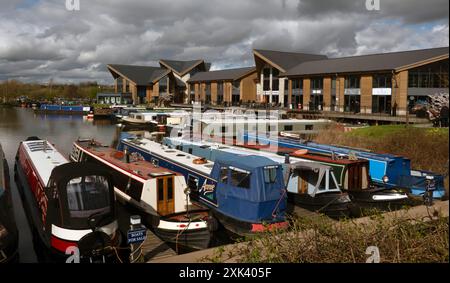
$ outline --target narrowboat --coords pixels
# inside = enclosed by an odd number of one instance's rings
[[[126,150],[131,153],[140,153],[144,159],[152,163],[184,175],[188,187],[191,191],[191,198],[210,208],[211,214],[227,231],[232,236],[250,236],[256,233],[270,229],[282,229],[288,227],[285,215],[287,200],[281,166],[267,158],[259,156],[237,156],[225,158],[219,158],[212,162],[176,149],[171,149],[163,145],[144,138],[129,137],[121,139],[118,146],[118,150]]]
[[[311,153],[307,150],[297,150],[289,148],[273,148],[269,146],[242,144],[239,147],[275,153],[282,156],[289,155],[304,160],[313,161],[327,166],[331,166],[341,189],[349,194],[353,204],[353,214],[358,216],[363,209],[375,208],[388,211],[398,209],[405,205],[412,204],[412,200],[408,196],[404,189],[381,186],[379,184],[372,182],[369,172],[369,161],[361,158],[350,158],[344,155],[336,154],[331,155],[315,153]]]
[[[3,151],[0,144],[0,263],[4,263],[17,262],[19,258],[18,249],[18,232],[14,216],[12,199],[10,185],[10,181],[9,168]]]
[[[276,137],[280,131],[289,132],[293,132],[305,134],[316,134],[330,125],[331,121],[323,119],[312,120],[300,119],[261,119],[246,117],[241,118],[227,117],[224,119],[215,119],[203,118],[200,120],[202,133],[205,135],[212,135],[230,138],[241,138],[244,134],[251,133],[258,134],[260,133],[269,134]]]
[[[370,208],[375,208],[381,210],[388,211],[401,208],[405,205],[411,205],[415,203],[408,195],[405,189],[382,186],[372,180],[369,174],[369,161],[364,159],[338,154],[312,153],[305,149],[298,150],[291,148],[285,148],[255,143],[240,143],[235,139],[214,139],[227,145],[235,145],[236,147],[230,146],[230,148],[236,148],[252,150],[280,155],[284,156],[288,155],[302,161],[312,161],[324,165],[332,167],[335,176],[342,191],[348,193],[352,201],[352,215],[359,216],[363,210]]]
[[[151,112],[153,113],[141,112],[131,112],[127,117],[123,117],[122,119],[122,123],[126,125],[137,126],[143,126],[145,127],[150,126],[153,124],[157,124],[157,113]]]
[[[48,104],[41,104],[40,107],[34,110],[36,113],[43,114],[47,114],[68,115],[86,115],[92,110],[90,106],[76,105],[70,105]]]
[[[352,203],[347,193],[341,191],[333,171],[331,167],[326,166],[322,166],[314,162],[293,157],[282,157],[278,155],[266,152],[260,152],[252,150],[203,141],[199,142],[190,141],[182,138],[171,138],[167,137],[162,140],[164,145],[204,158],[213,162],[221,158],[235,158],[239,156],[245,156],[258,155],[271,160],[281,167],[285,176],[290,175],[286,180],[288,201],[293,204],[312,211],[322,213],[332,218],[344,218],[349,216],[352,208]],[[294,171],[292,165],[298,163],[298,166]]]
[[[296,140],[284,137],[270,138],[247,133],[241,137],[247,143],[258,143],[277,147],[299,149],[305,149],[312,153],[324,153],[329,155],[338,154],[346,156],[354,156],[358,158],[369,160],[371,179],[381,187],[399,189],[405,189],[413,196],[422,196],[427,189],[428,179],[432,178],[434,182],[433,198],[441,198],[445,196],[444,178],[442,175],[431,172],[411,169],[411,163],[410,159],[400,156],[389,154],[376,153],[366,150],[354,148],[322,144],[300,140]]]
[[[61,261],[68,259],[67,251],[78,248],[81,262],[114,262],[116,258],[115,248],[119,246],[122,238],[119,230],[115,209],[115,204],[112,175],[107,171],[95,164],[89,163],[70,163],[50,142],[35,137],[31,137],[20,143],[16,156],[15,179],[32,232],[35,247],[38,246],[44,260]]]
[[[114,175],[114,190],[117,198],[139,210],[143,215],[144,223],[153,229],[162,240],[193,249],[203,249],[208,247],[211,239],[212,225],[208,228],[209,214],[207,208],[197,204],[193,204],[189,198],[186,182],[184,176],[146,161],[137,153],[129,154],[101,144],[93,140],[79,140],[74,142],[70,159],[75,162],[91,162],[97,164]]]

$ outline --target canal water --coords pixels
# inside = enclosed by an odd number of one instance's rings
[[[79,138],[93,138],[104,144],[112,145],[117,138],[119,131],[117,126],[109,120],[86,120],[80,115],[55,115],[35,114],[33,110],[28,108],[12,108],[0,106],[0,140],[10,168],[11,184],[15,217],[19,232],[19,246],[20,262],[29,263],[39,262],[32,243],[32,238],[29,225],[24,212],[21,199],[13,179],[14,173],[14,166],[15,156],[20,142],[31,136],[36,136],[40,138],[45,139],[54,144],[62,153],[68,157],[72,147],[72,143]],[[125,207],[118,205],[119,226],[123,233],[128,229],[129,223],[129,216],[134,213],[129,207]],[[214,246],[229,243],[228,237],[220,231],[215,234],[212,245]],[[180,253],[188,252],[181,250]]]
[[[73,142],[78,138],[83,138],[92,137],[106,144],[111,143],[116,134],[116,126],[108,120],[96,121],[91,121],[85,120],[82,116],[56,115],[47,115],[35,114],[32,109],[22,108],[14,108],[0,107],[0,142],[2,145],[10,168],[11,184],[15,217],[19,232],[19,247],[20,261],[27,263],[38,262],[32,242],[30,230],[23,208],[22,203],[13,178],[14,159],[20,142],[31,136],[36,136],[48,140],[52,143],[64,154],[68,156]],[[127,220],[128,216],[121,210],[119,210],[123,219]]]

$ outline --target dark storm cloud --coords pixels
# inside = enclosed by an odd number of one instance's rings
[[[111,63],[157,65],[160,58],[187,60],[202,58],[214,63],[213,69],[253,65],[252,48],[261,48],[326,54],[330,56],[340,56],[442,46],[448,43],[448,2],[441,0],[426,1],[412,0],[381,0],[381,11],[372,12],[365,9],[365,0],[336,0],[332,1],[300,0],[150,0],[81,0],[81,10],[76,12],[65,10],[65,0],[7,0],[0,3],[0,79],[11,78],[46,81],[52,78],[63,81],[97,80],[111,83],[111,77],[104,65]]]

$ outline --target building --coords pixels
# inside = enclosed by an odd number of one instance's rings
[[[257,75],[255,67],[247,67],[245,68],[239,68],[215,71],[201,72],[197,73],[188,80],[189,101],[200,101],[204,104],[215,105],[238,105],[242,103],[256,102],[256,85]]]
[[[324,55],[255,49],[253,52],[255,63],[254,67],[209,71],[211,65],[203,60],[180,61],[168,60],[159,60],[160,67],[153,67],[122,65],[107,65],[114,78],[116,93],[131,94],[134,104],[156,102],[162,94],[172,94],[172,102],[188,104],[195,101],[211,105],[235,105],[252,102],[259,104],[269,104],[281,108],[297,109],[343,115],[351,118],[356,113],[371,115],[392,115],[405,116],[416,103],[427,99],[428,95],[448,92],[449,47],[335,58],[329,58]]]
[[[253,52],[256,68],[259,80],[257,84],[257,101],[264,103],[271,103],[286,107],[288,106],[288,81],[283,74],[292,68],[304,62],[308,62],[327,59],[327,57],[323,55],[300,53],[286,52],[267,50],[255,49]]]
[[[172,95],[172,102],[181,103],[187,103],[187,80],[196,73],[201,71],[203,72],[209,70],[210,64],[206,63],[202,60],[182,61],[166,60],[160,60],[160,67],[130,65],[108,64],[107,67],[114,79],[115,93],[125,96],[131,95],[134,104],[156,103],[161,96],[166,95]]]
[[[448,83],[449,51],[448,47],[419,50],[376,54],[319,60],[304,62],[288,70],[283,75],[289,80],[288,95],[288,104],[297,109],[299,104],[306,110],[317,110],[372,114],[376,113],[398,115],[405,115],[418,100],[425,100],[427,96],[439,93],[448,93]]]

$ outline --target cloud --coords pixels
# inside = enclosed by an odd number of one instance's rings
[[[213,63],[213,69],[249,66],[253,64],[252,48],[261,48],[325,54],[332,57],[443,46],[448,45],[448,1],[442,0],[423,1],[419,0],[381,0],[381,11],[366,11],[365,0],[340,0],[328,1],[306,0],[205,0],[127,0],[81,0],[81,11],[66,11],[65,0],[7,0],[0,3],[0,80],[7,78],[17,78],[27,81],[47,81],[51,78],[57,81],[72,82],[95,79],[102,83],[111,83],[112,79],[105,66],[110,63],[157,65],[160,58],[187,60],[202,58]]]

